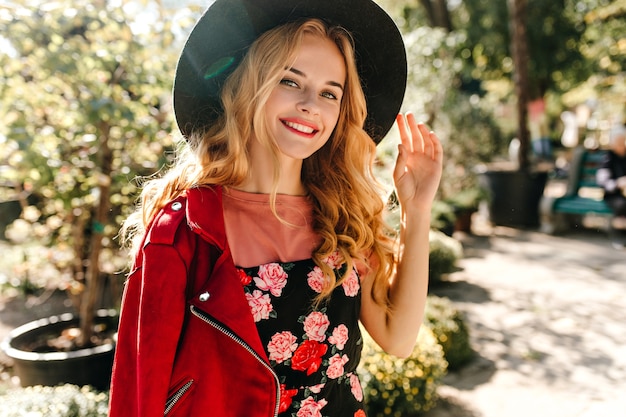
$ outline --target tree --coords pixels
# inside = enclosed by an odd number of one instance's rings
[[[28,261],[31,280],[42,279],[41,285],[55,285],[69,290],[80,314],[82,335],[78,345],[89,345],[91,337],[95,310],[105,277],[125,269],[127,261],[115,239],[121,220],[133,203],[136,193],[135,177],[150,174],[167,162],[168,150],[175,145],[171,135],[173,119],[169,110],[171,85],[178,49],[170,20],[159,20],[157,14],[131,15],[132,3],[115,6],[106,1],[66,0],[38,6],[24,6],[14,2],[0,6],[0,21],[4,27],[2,44],[7,53],[0,56],[0,165],[5,165],[4,175],[18,187],[22,187],[34,196],[35,206],[25,206],[21,217],[7,233],[17,240],[37,239],[48,247],[44,255],[32,255]],[[190,16],[177,23],[192,25],[195,18]]]
[[[528,51],[528,43],[526,35],[527,17],[527,0],[508,0],[510,16],[511,34],[511,48],[513,60],[515,88],[515,92],[517,97],[517,112],[518,128],[517,132],[520,143],[519,156],[519,167],[522,171],[528,169],[529,163],[528,154],[530,141],[530,137],[527,123],[528,119],[529,88],[528,69],[529,58]]]

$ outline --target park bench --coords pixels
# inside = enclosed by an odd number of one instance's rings
[[[579,147],[574,150],[571,160],[565,195],[558,197],[543,196],[540,203],[541,231],[551,234],[560,233],[583,226],[582,220],[585,216],[592,215],[607,217],[612,217],[613,213],[603,200],[603,189],[596,181],[596,172],[601,166],[606,154],[606,150],[592,150]]]

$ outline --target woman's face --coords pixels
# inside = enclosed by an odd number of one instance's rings
[[[337,123],[346,79],[346,70],[343,56],[337,46],[329,39],[306,34],[300,47],[297,52],[297,58],[291,67],[285,69],[281,81],[273,90],[265,106],[265,114],[270,132],[281,153],[288,158],[303,160],[312,155],[327,142]]]

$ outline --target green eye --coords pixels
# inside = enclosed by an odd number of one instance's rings
[[[281,84],[293,87],[298,87],[298,84],[294,81],[290,79],[282,79],[280,82]]]

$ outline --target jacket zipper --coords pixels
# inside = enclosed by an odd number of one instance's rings
[[[270,365],[265,362],[244,340],[218,322],[210,318],[195,306],[191,305],[190,309],[193,314],[230,338],[247,351],[260,363],[267,369],[274,378],[276,382],[276,389],[274,417],[277,417],[280,404],[280,383],[278,377],[273,370]]]
[[[194,381],[193,379],[186,383],[179,389],[167,400],[165,409],[164,416],[167,416],[171,410],[185,393],[189,390]]]

